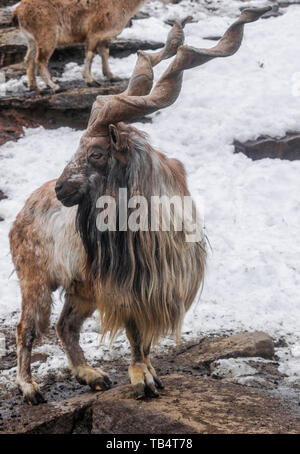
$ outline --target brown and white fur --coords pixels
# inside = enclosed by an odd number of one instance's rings
[[[102,333],[110,332],[111,337],[124,328],[131,345],[130,379],[137,397],[142,397],[147,393],[155,397],[162,385],[150,361],[150,350],[152,342],[169,333],[179,333],[184,314],[192,303],[203,281],[206,259],[205,242],[203,236],[193,242],[187,242],[185,235],[193,222],[191,212],[188,223],[184,222],[182,232],[175,229],[175,217],[171,216],[171,227],[168,232],[161,228],[161,217],[158,230],[124,231],[119,225],[116,231],[99,231],[95,222],[100,211],[96,202],[103,194],[117,198],[119,188],[127,188],[127,197],[142,195],[149,202],[152,195],[169,197],[178,196],[180,200],[189,195],[183,165],[178,161],[167,157],[150,146],[145,135],[133,127],[125,124],[121,120],[130,120],[166,107],[175,102],[180,92],[183,70],[201,65],[214,58],[232,55],[240,48],[245,24],[256,20],[270,8],[243,11],[239,19],[231,26],[217,46],[203,50],[181,45],[184,39],[181,23],[175,23],[163,50],[155,54],[139,53],[137,65],[124,94],[98,97],[93,106],[87,131],[83,135],[78,149],[58,180],[50,181],[33,193],[16,219],[10,233],[11,252],[20,283],[22,298],[22,313],[17,329],[18,369],[17,382],[27,401],[33,404],[45,401],[37,385],[32,379],[30,365],[32,345],[37,336],[44,333],[48,325],[51,306],[51,293],[60,286],[65,291],[65,304],[57,326],[57,332],[68,357],[71,369],[79,382],[87,384],[94,390],[107,389],[111,384],[105,372],[89,366],[79,345],[79,334],[83,321],[97,309],[100,313]],[[153,65],[176,54],[175,58],[152,90]],[[116,199],[117,213],[121,209]]]
[[[137,395],[143,395],[146,384],[156,395],[155,385],[161,385],[151,365],[149,356],[152,339],[179,330],[185,312],[193,301],[203,279],[205,258],[204,242],[185,243],[184,232],[98,232],[96,225],[96,201],[101,194],[114,194],[118,187],[127,188],[129,197],[138,193],[149,197],[153,194],[164,195],[188,195],[183,167],[178,161],[169,159],[152,149],[143,136],[130,126],[119,124],[116,128],[116,134],[121,134],[130,144],[130,161],[125,165],[115,157],[110,157],[104,176],[90,155],[98,146],[96,140],[88,150],[82,139],[80,148],[58,181],[51,181],[34,192],[17,218],[10,235],[14,263],[20,280],[22,295],[22,315],[17,330],[18,360],[18,384],[29,401],[39,400],[36,384],[31,380],[30,367],[30,353],[33,341],[39,335],[44,333],[48,325],[51,305],[51,292],[61,286],[65,291],[65,305],[57,327],[57,333],[67,354],[72,371],[79,382],[89,384],[92,389],[104,389],[109,383],[105,372],[88,367],[79,344],[79,330],[84,320],[98,308],[102,322],[102,333],[109,331],[113,335],[120,329],[125,328],[132,347],[132,363],[129,369],[129,374]],[[61,203],[56,197],[55,184],[58,195],[65,205],[79,204],[69,208]],[[59,189],[59,181],[64,181],[64,190]]]
[[[87,84],[97,83],[91,73],[91,66],[96,52],[101,56],[103,73],[105,77],[111,80],[116,79],[109,67],[108,60],[109,54],[108,41],[120,34],[131,18],[146,0],[22,0],[19,6],[14,10],[13,21],[18,22],[27,42],[27,53],[25,57],[29,89],[38,91],[36,75],[37,68],[46,85],[56,92],[60,86],[53,82],[48,69],[48,62],[56,47],[68,45],[75,43],[85,43],[86,49],[86,55],[84,67],[84,78]]]

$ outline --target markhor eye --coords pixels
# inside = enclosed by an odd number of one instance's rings
[[[101,159],[99,158],[103,157],[103,155],[102,151],[98,150],[95,150],[91,155],[90,157],[94,159]]]

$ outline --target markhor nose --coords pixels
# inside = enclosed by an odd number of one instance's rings
[[[63,185],[63,183],[59,181],[56,183],[55,189],[56,193],[60,191],[62,189]]]

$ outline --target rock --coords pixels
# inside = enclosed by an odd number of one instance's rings
[[[49,93],[44,95],[29,94],[27,93],[19,97],[15,96],[10,97],[0,98],[0,145],[10,140],[16,140],[23,135],[23,127],[36,127],[40,125],[50,129],[62,126],[69,126],[73,128],[85,129],[89,118],[92,105],[98,95],[115,94],[122,92],[127,86],[128,81],[115,82],[117,83],[103,82],[100,87],[89,87],[71,88],[59,93],[53,94]]]
[[[4,67],[11,64],[19,62],[23,60],[26,52],[26,45],[25,40],[21,34],[18,29],[10,27],[6,28],[0,30],[0,68]]]
[[[0,201],[8,198],[1,189],[0,192]]]
[[[203,37],[203,39],[208,40],[214,41],[218,41],[223,37],[219,36],[212,36],[214,35],[211,36]]]
[[[66,399],[59,402],[55,402],[33,407],[23,404],[19,408],[15,408],[14,415],[10,421],[10,426],[9,428],[6,421],[0,425],[0,433],[50,433],[61,434],[74,433],[75,428],[79,419],[82,424],[85,418],[85,413],[89,411],[93,403],[99,396],[91,393],[87,393],[70,399]]]
[[[44,353],[33,353],[31,357],[31,364],[36,363],[34,362],[42,363],[46,362],[48,357],[48,354]]]
[[[133,16],[132,20],[141,20],[145,19],[150,18],[150,14],[144,11],[139,11]]]
[[[4,75],[5,77],[5,81],[7,81],[11,79],[16,79],[26,74],[25,64],[23,60],[22,62],[10,65],[2,68],[1,71]],[[5,94],[1,95],[4,96]]]
[[[248,376],[254,375],[256,373],[256,369],[248,364],[244,361],[239,358],[238,359],[234,358],[227,359],[222,359],[215,361],[211,363],[210,368],[212,372],[212,378],[222,378],[231,379],[239,377]]]
[[[275,389],[284,377],[284,374],[280,373],[278,369],[279,363],[273,361],[257,358],[250,359],[248,358],[231,358],[227,359],[222,359],[215,361],[210,364],[211,377],[228,381],[234,383],[258,388]]]
[[[18,0],[1,0],[1,6],[12,6],[18,3],[20,1]]]
[[[290,160],[291,161],[300,159],[300,133],[291,133],[280,139],[272,138],[264,135],[256,140],[250,140],[244,143],[238,141],[234,141],[235,153],[241,152],[253,160],[257,160],[267,158],[286,160]]]
[[[15,141],[23,135],[24,133],[23,127],[35,127],[40,125],[29,118],[24,118],[20,116],[14,111],[7,111],[3,112],[2,113],[0,109],[0,146],[10,140]]]
[[[219,359],[246,357],[259,357],[267,359],[273,359],[274,355],[274,344],[270,336],[262,332],[255,332],[251,333],[242,333],[227,337],[215,337],[206,338],[197,345],[195,345],[184,353],[179,353],[176,358],[176,362],[182,365],[189,363],[189,364],[194,363],[194,368],[203,369],[203,370],[208,369],[211,363]]]
[[[40,125],[48,129],[52,129],[63,126],[68,126],[77,129],[85,129],[87,125],[92,105],[98,95],[118,94],[126,89],[128,83],[127,79],[122,81],[111,83],[104,80],[99,87],[72,87],[80,84],[85,85],[82,81],[66,82],[61,84],[62,91],[54,94],[48,90],[44,90],[43,94],[25,93],[20,96],[8,96],[4,98],[0,98],[0,146],[10,140],[15,141],[23,135],[23,127],[36,127]],[[146,122],[151,122],[150,118],[139,118],[139,121]]]
[[[287,386],[284,376],[278,370],[278,363],[274,361],[258,358],[257,355],[272,357],[273,349],[272,340],[264,333],[243,333],[228,337],[209,338],[181,346],[181,350],[171,348],[167,353],[158,352],[153,354],[153,364],[165,385],[158,399],[134,400],[131,386],[127,385],[127,362],[120,359],[113,361],[100,362],[95,365],[109,371],[113,383],[121,383],[105,393],[84,392],[89,388],[78,385],[67,371],[58,380],[52,371],[42,379],[38,377],[41,389],[50,403],[35,407],[29,407],[22,402],[22,398],[14,392],[13,396],[6,394],[0,401],[0,433],[63,433],[124,434],[147,433],[152,434],[227,433],[297,433],[300,429],[298,398],[291,384],[288,393],[280,386],[280,395],[276,389],[278,382]],[[1,326],[6,338],[6,356],[2,358],[1,365],[7,372],[14,367],[16,362],[14,333],[6,330]],[[210,360],[206,364],[206,377],[199,374],[199,353]],[[45,354],[35,352],[33,356],[33,363],[36,367],[47,359]],[[237,358],[219,359],[224,355],[237,355]],[[53,332],[48,339],[57,342]],[[269,392],[274,390],[272,398]],[[256,357],[247,357],[252,354]]]
[[[277,1],[275,2],[279,5],[278,6],[282,7],[286,7],[297,4],[300,4],[300,0],[271,0],[273,1]]]
[[[109,41],[110,55],[113,57],[120,58],[124,58],[133,53],[135,53],[139,50],[156,50],[161,48],[164,46],[164,42],[152,41],[148,41],[136,39],[125,39],[117,38]]]
[[[11,9],[9,8],[0,8],[0,28],[3,28],[11,26]]]
[[[26,40],[17,28],[11,27],[0,30],[0,68],[10,65],[22,62],[24,58],[27,49]],[[136,53],[138,49],[145,50],[155,50],[163,47],[164,43],[156,41],[148,41],[136,39],[127,39],[117,38],[109,41],[110,55],[113,57],[122,58],[126,57],[132,53]],[[85,47],[81,44],[76,44],[56,49],[51,57],[50,64],[54,62],[58,62],[62,68],[67,63],[72,62],[76,62],[79,64],[83,64],[85,52]]]
[[[267,396],[239,386],[208,378],[194,377],[181,374],[173,374],[163,378],[166,386],[158,399],[134,400],[131,387],[127,385],[114,388],[104,393],[86,393],[76,397],[35,407],[22,406],[14,409],[14,417],[10,419],[4,417],[0,429],[1,433],[53,434],[64,433],[113,434],[181,434],[206,433],[210,434],[221,433],[298,433],[300,429],[300,418],[281,399]]]

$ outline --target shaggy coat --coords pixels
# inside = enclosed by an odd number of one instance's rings
[[[131,363],[129,367],[129,376],[137,398],[145,395],[158,396],[157,389],[163,386],[150,361],[151,344],[167,333],[179,335],[183,316],[197,295],[204,278],[206,254],[202,223],[193,204],[187,211],[184,202],[189,196],[184,168],[181,163],[153,149],[144,134],[123,122],[157,111],[174,103],[180,92],[184,70],[201,65],[214,58],[233,55],[240,48],[245,24],[256,20],[270,8],[245,10],[214,48],[205,50],[183,46],[183,23],[175,23],[162,50],[153,54],[138,53],[138,60],[126,91],[119,95],[99,96],[93,106],[87,130],[82,137],[77,151],[58,179],[47,183],[32,194],[17,217],[10,233],[11,252],[20,283],[22,295],[22,314],[17,330],[18,367],[17,382],[28,402],[34,404],[44,401],[37,384],[32,380],[30,363],[33,340],[48,327],[51,304],[51,292],[60,287],[65,291],[65,304],[57,326],[57,332],[68,357],[70,366],[77,380],[95,390],[108,389],[110,382],[106,372],[88,366],[79,342],[80,329],[85,319],[98,309],[101,317],[102,334],[110,333],[111,339],[120,329],[125,329],[131,348]],[[175,55],[174,59],[152,90],[153,67],[161,61]],[[169,211],[152,205],[153,197],[173,202]],[[115,225],[109,221],[108,202],[102,204],[104,198],[114,201]],[[188,240],[191,231],[198,233],[192,241]],[[128,210],[124,216],[124,205]],[[131,224],[132,215],[136,222]]]
[[[179,196],[180,200],[189,195],[183,165],[178,161],[167,157],[151,148],[145,136],[132,127],[119,123],[116,128],[118,134],[125,136],[127,156],[131,158],[125,163],[113,155],[108,160],[103,171],[88,158],[83,138],[78,151],[60,178],[76,185],[75,200],[79,205],[72,206],[75,188],[71,186],[59,198],[66,206],[59,201],[56,195],[59,180],[50,181],[33,193],[16,219],[10,233],[11,250],[14,264],[20,281],[22,294],[22,317],[17,330],[17,339],[20,375],[18,382],[29,402],[38,403],[43,401],[36,384],[28,392],[26,384],[30,377],[29,351],[35,338],[45,332],[48,326],[51,307],[51,293],[59,287],[64,289],[66,296],[65,307],[58,325],[58,334],[68,355],[71,369],[80,383],[87,383],[94,389],[103,389],[108,379],[102,371],[100,376],[87,371],[80,353],[72,350],[76,344],[70,333],[71,327],[66,327],[67,319],[73,311],[73,324],[81,326],[82,321],[96,309],[100,312],[102,336],[109,332],[112,339],[120,329],[125,329],[132,344],[134,362],[129,372],[137,396],[144,395],[143,385],[145,373],[151,370],[147,383],[153,395],[157,394],[154,384],[158,387],[162,386],[149,360],[150,346],[162,336],[172,332],[179,338],[183,316],[194,300],[203,281],[206,257],[204,238],[192,243],[186,242],[185,220],[182,231],[175,231],[174,224],[179,222],[171,209],[170,231],[162,231],[163,215],[159,216],[159,231],[150,231],[151,208],[149,212],[149,230],[131,231],[113,231],[99,232],[96,222],[100,211],[97,207],[97,200],[103,194],[115,197],[119,188],[126,189],[128,200],[133,196],[142,195],[151,204],[151,196]],[[143,350],[143,358],[139,357],[141,345]],[[116,198],[117,214],[118,219],[119,206]],[[201,223],[195,227],[202,232]],[[144,360],[149,367],[144,371]],[[125,150],[122,144],[123,159]],[[191,217],[188,222],[194,223]]]

